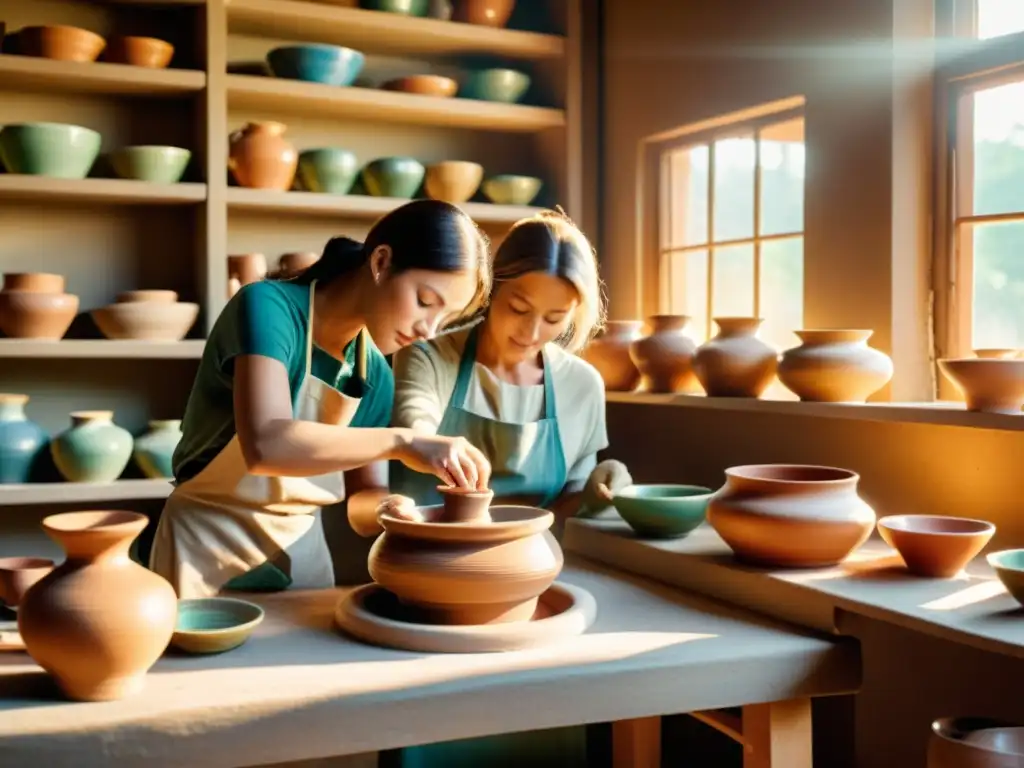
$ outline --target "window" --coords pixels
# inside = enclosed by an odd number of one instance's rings
[[[1024,3],[1020,0],[976,0],[975,11],[975,37],[983,40],[1024,31]]]

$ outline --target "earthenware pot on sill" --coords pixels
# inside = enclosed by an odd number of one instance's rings
[[[57,60],[86,63],[95,62],[107,44],[104,38],[89,30],[67,25],[26,26],[18,31],[18,52],[22,55],[40,57]]]
[[[228,298],[233,297],[241,287],[250,283],[259,281],[266,277],[268,270],[268,265],[264,254],[258,253],[230,255],[227,258],[228,284]]]
[[[453,0],[453,7],[452,20],[465,23],[481,25],[499,28],[505,27],[511,16],[516,4],[515,0]]]
[[[67,481],[89,483],[106,483],[115,481],[119,478],[130,460],[133,446],[133,438],[128,431],[114,424],[112,411],[79,411],[70,413],[71,426],[51,441],[50,446],[52,456],[58,470]]]
[[[876,520],[874,511],[857,494],[859,475],[849,470],[830,467],[781,464],[738,466],[726,470],[726,483],[710,499],[707,514],[708,522],[732,549],[739,560],[763,566],[805,568],[835,566],[860,546],[870,535]]]
[[[148,423],[149,431],[134,440],[133,455],[135,462],[146,477],[156,479],[173,477],[172,459],[174,451],[182,437],[181,420],[153,420]]]
[[[64,336],[78,312],[79,300],[77,296],[64,293],[64,277],[48,273],[9,273],[4,275],[3,288],[0,292],[0,331],[9,338],[59,340]]]
[[[480,164],[463,161],[446,161],[427,166],[424,184],[425,193],[430,198],[455,204],[465,203],[475,195],[482,181],[484,169]]]
[[[12,484],[29,482],[33,468],[41,456],[49,441],[49,435],[36,423],[28,419],[25,413],[25,406],[30,398],[23,394],[0,394],[0,484]]]
[[[927,750],[927,768],[1021,768],[1024,764],[1024,728],[1010,722],[984,717],[939,718],[933,722]]]
[[[632,342],[630,346],[631,359],[641,374],[641,390],[656,393],[691,393],[700,391],[700,385],[693,372],[692,364],[696,343],[684,331],[691,318],[686,315],[655,315],[647,319],[649,334]]]
[[[868,346],[867,342],[873,330],[798,330],[793,332],[801,339],[802,345],[783,352],[778,368],[778,379],[803,401],[865,403],[868,397],[886,385],[893,375],[893,363],[887,355]]]
[[[640,382],[641,375],[631,356],[631,344],[640,338],[640,332],[643,322],[636,319],[628,321],[608,321],[603,332],[588,344],[582,352],[581,357],[595,367],[603,379],[606,391],[634,391]]]
[[[295,147],[283,137],[288,127],[281,122],[250,122],[243,128],[231,134],[228,166],[237,183],[243,187],[272,190],[287,191],[292,187],[297,169],[298,155]]]
[[[104,52],[104,60],[111,63],[117,63],[148,68],[162,69],[168,67],[173,57],[174,51],[174,46],[168,42],[157,38],[140,36],[116,36],[109,41]]]
[[[14,174],[36,175],[64,179],[84,179],[90,172],[100,152],[102,137],[98,132],[86,127],[61,123],[36,122],[5,125],[0,131],[0,159],[8,172]]]
[[[43,529],[63,547],[68,559],[29,589],[18,609],[18,627],[30,656],[53,677],[69,699],[99,701],[118,699],[140,690],[146,673],[166,649],[175,627],[178,600],[169,582],[131,559],[128,548],[149,523],[146,515],[121,511],[86,511],[53,515],[43,519]]]
[[[694,356],[693,367],[695,374],[709,397],[759,397],[775,378],[778,362],[778,352],[756,336],[763,320],[759,318],[739,317],[713,318],[719,329],[717,335],[697,348]]]
[[[974,358],[944,359],[938,361],[940,370],[953,382],[964,397],[968,411],[1019,415],[1024,404],[1024,359]]]

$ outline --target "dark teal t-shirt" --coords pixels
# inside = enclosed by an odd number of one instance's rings
[[[174,454],[173,465],[176,481],[181,482],[197,475],[228,443],[236,433],[233,409],[233,360],[240,355],[260,355],[280,360],[288,371],[294,405],[304,375],[309,316],[310,285],[268,280],[245,285],[227,304],[211,331],[188,402],[182,425],[183,436]],[[344,393],[363,397],[350,425],[356,427],[386,427],[390,425],[394,391],[393,373],[381,352],[371,342],[367,350],[367,381],[362,383],[355,375],[355,341],[346,346],[343,361],[314,346],[311,366],[313,375]]]

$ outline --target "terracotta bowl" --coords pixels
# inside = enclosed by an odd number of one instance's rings
[[[1024,359],[963,358],[939,360],[939,367],[963,394],[968,411],[1013,414],[1020,414],[1024,400]]]
[[[453,11],[452,20],[465,23],[496,27],[503,27],[507,24],[516,5],[516,0],[453,0]]]
[[[882,539],[901,554],[909,571],[915,575],[931,578],[950,578],[956,576],[989,542],[997,529],[994,525],[985,521],[955,517],[923,515],[898,515],[884,517],[878,520],[877,529]]]
[[[614,496],[613,503],[620,515],[639,536],[653,538],[675,538],[687,535],[705,521],[708,502],[713,492],[710,488],[700,486],[663,484],[659,485],[630,485]]]
[[[79,298],[75,295],[60,293],[46,293],[31,291],[6,291],[0,291],[0,331],[10,338],[26,338],[46,340],[59,340],[64,336],[78,312]]]
[[[17,50],[23,55],[34,56],[66,61],[85,62],[95,62],[106,45],[104,38],[86,29],[63,25],[25,27],[17,32]]]
[[[941,718],[933,722],[927,753],[927,768],[1020,768],[1024,763],[1024,729],[1011,723],[989,718],[973,717]]]
[[[188,653],[199,654],[221,653],[236,648],[244,643],[264,618],[264,610],[256,604],[235,598],[217,597],[179,600],[176,625],[170,644]]]
[[[438,75],[422,74],[392,79],[384,83],[382,89],[422,95],[445,98],[453,97],[458,89],[458,82],[451,78]]]
[[[452,523],[485,523],[491,520],[488,509],[494,495],[493,490],[479,491],[459,487],[443,486],[438,486],[438,492],[442,495],[443,502],[441,514],[436,518],[435,522]]]
[[[49,559],[33,557],[11,557],[9,558],[0,558],[0,599],[8,608],[16,608],[29,588],[49,573],[55,565],[54,561]]]
[[[22,291],[38,293],[63,293],[65,286],[65,277],[59,274],[47,273],[4,273],[3,278],[3,290]]]
[[[1007,549],[988,554],[986,559],[1008,591],[1020,604],[1024,607],[1024,549]]]
[[[147,289],[122,292],[118,294],[116,299],[118,303],[151,303],[172,304],[178,301],[178,292],[171,290],[161,290]]]
[[[127,339],[150,341],[179,341],[183,339],[196,321],[199,309],[198,304],[183,302],[172,303],[154,302],[123,302],[92,310],[91,315],[96,325],[106,338],[114,340]]]
[[[424,184],[425,193],[433,199],[456,204],[464,203],[474,196],[478,189],[482,180],[484,170],[482,166],[476,163],[463,161],[446,161],[427,166]]]
[[[174,46],[163,40],[151,37],[131,36],[120,36],[111,39],[104,53],[104,58],[106,62],[125,64],[149,68],[166,68],[171,62],[174,52]]]

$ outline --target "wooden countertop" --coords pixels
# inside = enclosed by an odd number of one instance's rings
[[[807,570],[772,570],[741,565],[734,560],[731,550],[707,523],[683,539],[664,541],[638,539],[624,521],[614,515],[609,519],[569,520],[563,538],[563,548],[617,568],[819,631],[842,632],[842,612],[855,613],[988,651],[1024,659],[1024,610],[1009,594],[982,556],[976,559],[961,576],[951,579],[924,579],[907,573],[900,556],[878,539],[872,539],[837,568]]]
[[[339,635],[332,627],[333,608],[344,590],[281,593],[253,598],[267,609],[267,618],[247,644],[223,656],[163,658],[151,671],[142,694],[109,704],[60,702],[50,679],[24,654],[0,654],[0,766],[38,765],[53,768],[171,767],[212,768],[310,759],[491,734],[850,692],[860,686],[860,647],[855,641],[830,639],[574,558],[561,579],[588,589],[596,598],[599,614],[589,633],[541,649],[497,654],[425,655],[364,646]]]

